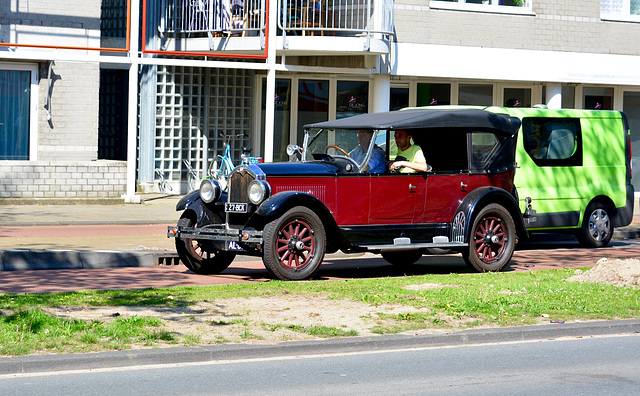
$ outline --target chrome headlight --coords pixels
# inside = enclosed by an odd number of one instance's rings
[[[266,181],[262,180],[254,180],[249,184],[248,191],[249,200],[255,205],[258,205],[264,201],[269,196],[271,191],[270,186]]]
[[[200,197],[205,203],[209,203],[217,201],[220,197],[223,189],[218,180],[206,179],[201,182],[200,189]]]

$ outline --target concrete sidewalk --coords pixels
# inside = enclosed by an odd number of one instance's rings
[[[175,225],[181,214],[174,209],[182,196],[151,194],[142,196],[142,204],[89,204],[67,205],[0,205],[0,270],[9,271],[33,269],[64,269],[167,265],[178,264],[173,240],[166,237],[167,225]]]
[[[166,237],[167,225],[174,225],[182,213],[175,211],[176,205],[183,196],[151,194],[142,196],[142,204],[28,205],[0,205],[0,271],[10,271],[40,269],[66,269],[169,265],[179,265],[173,239]],[[614,239],[625,239],[640,238],[640,211],[636,203],[634,219],[630,226],[615,229]]]

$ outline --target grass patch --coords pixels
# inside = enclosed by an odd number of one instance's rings
[[[153,330],[162,324],[158,318],[144,318],[135,316],[130,318],[118,318],[109,323],[62,318],[50,315],[39,308],[27,309],[21,309],[12,314],[0,316],[0,353],[7,355],[21,355],[37,351],[60,352],[68,352],[91,351],[109,349],[126,349],[137,343],[151,346],[154,341],[159,340],[166,342],[173,340],[173,336],[166,332]]]
[[[120,317],[107,321],[86,321],[53,316],[45,312],[47,307],[105,307],[119,305],[166,308],[188,308],[199,302],[213,302],[229,298],[272,297],[283,295],[299,295],[311,299],[318,296],[336,300],[351,300],[382,308],[386,303],[410,307],[405,313],[395,314],[362,315],[363,319],[372,323],[370,330],[380,334],[427,328],[466,328],[484,325],[510,326],[531,324],[556,319],[568,321],[578,320],[640,318],[640,289],[597,284],[566,282],[565,278],[574,274],[574,269],[526,272],[406,276],[394,278],[335,281],[285,282],[275,281],[260,283],[151,289],[14,295],[0,295],[0,355],[20,355],[41,352],[70,352],[130,348],[134,345],[152,346],[162,344],[193,345],[204,340],[199,336],[166,332],[162,318]],[[248,312],[235,314],[226,320],[210,322],[209,331],[215,332],[233,325],[242,326],[239,335],[241,340],[230,340],[228,335],[215,335],[210,342],[223,343],[260,338],[259,331],[276,332],[280,327],[318,337],[340,337],[358,335],[357,331],[328,326],[268,325],[247,320]],[[421,289],[420,285],[443,285]]]
[[[358,332],[354,330],[348,330],[339,329],[334,327],[320,326],[311,326],[307,327],[296,325],[288,325],[283,327],[296,332],[302,333],[321,338],[332,338],[336,337],[357,336]]]

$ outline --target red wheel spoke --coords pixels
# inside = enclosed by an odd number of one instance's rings
[[[288,246],[286,245],[283,246],[278,248],[277,247],[277,252],[280,253],[285,251],[288,250]]]
[[[293,261],[295,262],[294,267],[295,268],[299,268],[300,266],[299,259],[299,255],[296,254],[291,256],[293,256]]]

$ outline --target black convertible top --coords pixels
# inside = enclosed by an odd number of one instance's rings
[[[520,127],[521,123],[520,119],[504,114],[498,114],[479,108],[426,107],[403,110],[366,114],[330,121],[308,124],[303,127],[307,129],[317,128],[328,129],[385,129],[389,130],[408,129],[420,129],[450,127],[462,127],[485,128],[498,130],[512,136],[516,134]]]

